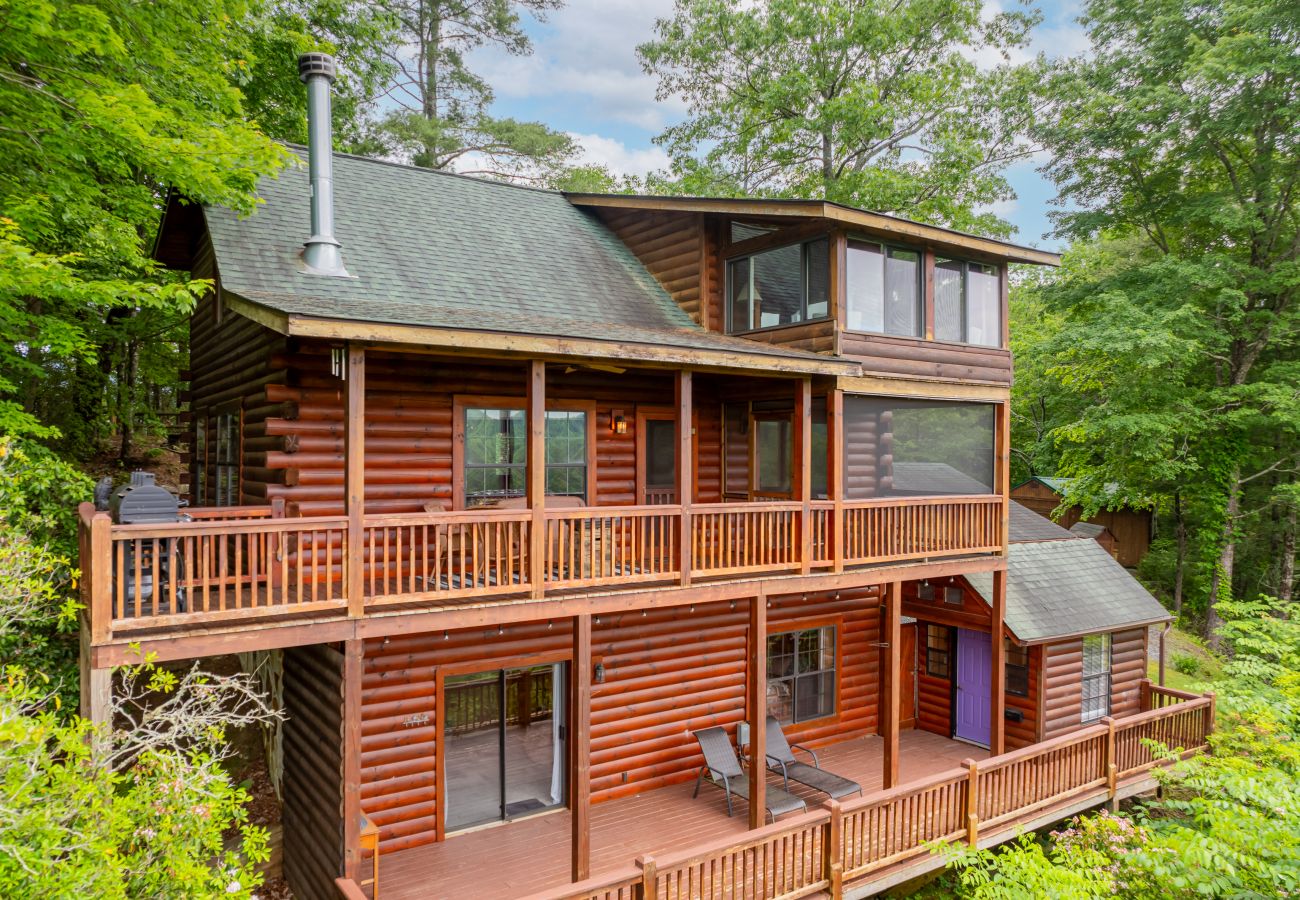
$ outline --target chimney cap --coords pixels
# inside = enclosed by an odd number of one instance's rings
[[[331,83],[335,80],[336,72],[336,65],[333,57],[329,54],[317,52],[302,53],[298,58],[298,64],[300,80],[305,83],[311,77],[317,75],[324,75]]]

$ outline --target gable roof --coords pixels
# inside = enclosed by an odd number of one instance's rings
[[[253,214],[242,219],[229,209],[210,207],[204,211],[223,292],[241,298],[254,308],[234,303],[233,308],[290,334],[345,336],[322,325],[326,320],[362,323],[361,339],[380,339],[378,325],[398,326],[385,334],[397,341],[455,340],[455,333],[476,332],[577,339],[598,343],[573,355],[598,356],[603,342],[617,358],[638,358],[636,348],[651,345],[726,354],[742,368],[771,368],[832,374],[854,374],[860,368],[852,362],[708,332],[690,319],[615,235],[592,214],[569,203],[562,194],[336,153],[334,157],[335,215],[349,278],[313,276],[301,273],[299,254],[309,229],[310,188],[306,166],[294,166],[258,184],[263,202]],[[304,148],[289,148],[305,161]]]
[[[1005,625],[1021,642],[1029,644],[1168,621],[1173,618],[1160,603],[1095,540],[1080,537],[1013,501],[1011,505],[1011,541],[1008,551]],[[971,573],[963,577],[986,602],[992,603],[992,573]]]
[[[1069,531],[1073,534],[1084,538],[1095,539],[1107,532],[1106,526],[1081,521],[1076,523],[1070,527]]]

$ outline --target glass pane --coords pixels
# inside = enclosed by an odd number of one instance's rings
[[[880,245],[855,242],[849,242],[847,252],[847,328],[851,330],[877,332],[884,332],[884,254]]]
[[[747,403],[726,403],[723,408],[724,420],[725,464],[725,492],[732,496],[747,496],[750,489],[750,462],[748,444],[749,407]]]
[[[881,496],[934,496],[991,493],[993,485],[994,427],[995,408],[992,404],[899,400],[858,395],[845,397],[845,493],[850,500]]]
[[[506,720],[504,730],[505,762],[505,818],[511,818],[562,805],[565,801],[564,780],[565,758],[562,728],[563,666],[556,664],[506,671]]]
[[[798,655],[797,662],[797,672],[800,674],[819,671],[821,660],[820,630],[813,629],[804,631],[798,633],[797,638]]]
[[[783,725],[793,724],[794,720],[793,689],[794,682],[792,678],[780,679],[773,679],[769,678],[767,688],[767,708],[768,714],[774,717]]]
[[[812,455],[811,460],[810,487],[813,499],[824,499],[828,497],[828,425],[824,422],[813,422],[811,435]]]
[[[885,269],[884,314],[884,332],[890,334],[908,336],[919,336],[922,332],[920,326],[920,254],[912,251],[889,249]]]
[[[645,438],[646,470],[645,479],[647,487],[673,487],[676,482],[676,426],[673,420],[651,419],[645,422],[646,431]]]
[[[825,317],[829,312],[829,239],[821,239],[805,244],[806,273],[806,317],[810,319]]]
[[[448,676],[445,683],[443,711],[445,734],[445,786],[443,804],[448,829],[457,829],[499,820],[502,814],[500,706],[500,672],[495,670],[487,673]]]
[[[755,421],[758,476],[757,490],[765,492],[780,493],[789,492],[791,488],[792,430],[789,419],[763,419]]]
[[[966,341],[972,344],[994,347],[1001,346],[1001,304],[998,271],[994,266],[970,263],[968,267],[967,326]]]
[[[546,454],[548,463],[585,464],[587,456],[586,451],[586,413],[582,411],[546,411]]]
[[[795,690],[795,720],[801,722],[831,716],[835,710],[834,698],[835,682],[835,672],[826,672],[820,674],[801,676],[797,679]]]
[[[768,327],[802,321],[802,245],[792,245],[771,250],[751,257],[750,262],[753,268],[755,327]]]
[[[769,635],[767,642],[767,673],[769,678],[780,678],[794,674],[796,632]]]
[[[752,329],[752,308],[749,273],[750,269],[748,258],[728,262],[729,319],[731,331],[742,331]]]
[[[963,294],[962,262],[947,260],[936,260],[934,277],[935,281],[935,339],[960,342],[964,339],[962,318]]]
[[[834,670],[836,666],[835,635],[835,628],[831,626],[822,626],[821,631],[821,639],[820,644],[821,652],[820,669],[825,670]]]

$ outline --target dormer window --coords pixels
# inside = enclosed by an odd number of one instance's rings
[[[728,331],[739,332],[782,326],[826,317],[829,313],[829,241],[825,237],[810,241],[773,248],[730,259],[727,264]]]
[[[912,337],[924,336],[922,305],[920,252],[872,242],[849,240],[847,249],[846,271],[847,285],[847,326],[848,330]]]
[[[997,267],[979,263],[939,258],[935,260],[934,283],[935,326],[934,335],[937,340],[951,341],[991,347],[1001,347],[1002,340],[1000,281]]]

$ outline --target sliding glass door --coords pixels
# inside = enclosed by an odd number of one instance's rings
[[[565,802],[564,664],[556,664],[450,676],[445,679],[443,705],[445,744],[444,810],[447,832],[507,820],[562,806]]]

